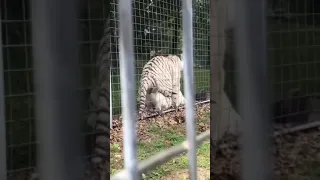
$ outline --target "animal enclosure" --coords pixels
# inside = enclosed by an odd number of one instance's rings
[[[133,0],[133,21],[134,43],[136,82],[136,93],[138,93],[139,82],[143,66],[156,54],[169,54],[178,55],[182,54],[182,1],[173,0],[167,1]],[[196,93],[204,92],[209,92],[210,82],[210,56],[209,49],[210,45],[209,36],[209,1],[196,0],[198,1],[194,1],[194,15],[193,22],[194,28],[193,32],[194,36],[194,63],[195,83]],[[112,34],[111,41],[111,63],[112,61],[111,72],[112,102],[112,114],[117,115],[121,114],[121,106],[119,54],[119,22],[117,8],[118,1],[112,0],[111,19]],[[203,101],[208,99],[201,99],[199,95],[198,101]]]
[[[5,115],[5,124],[6,140],[6,145],[1,145],[5,150],[7,159],[6,163],[8,179],[16,179],[27,178],[33,172],[36,165],[36,148],[39,142],[36,136],[35,97],[36,97],[34,75],[35,66],[32,37],[32,30],[31,1],[23,0],[3,0],[1,3],[1,59],[1,78],[4,82],[4,87],[1,83],[1,88],[4,88],[0,95],[1,102],[4,99],[4,114],[1,108],[1,122],[3,121],[2,116]],[[108,13],[110,5],[106,0],[84,0],[78,1],[79,7],[79,12],[77,18],[77,22],[79,25],[79,57],[78,62],[81,73],[80,86],[78,86],[79,97],[82,98],[85,105],[80,113],[82,117],[78,119],[78,125],[82,126],[83,138],[86,142],[85,157],[89,157],[92,151],[92,145],[94,134],[91,127],[86,125],[87,117],[89,110],[89,96],[96,77],[96,62],[99,43],[103,33],[104,26]],[[60,38],[57,38],[62,45],[65,40]],[[57,71],[57,75],[61,72]],[[3,167],[1,165],[1,172]]]
[[[137,151],[141,143],[142,134],[136,129],[139,124],[134,116],[136,113],[135,107],[137,103],[134,96],[135,93],[133,88],[135,83],[135,59],[140,56],[135,56],[134,35],[133,26],[134,28],[133,14],[132,1],[129,0],[125,1],[120,1],[117,7],[119,15],[119,48],[120,54],[121,101],[123,104],[122,111],[123,137],[121,141],[123,141],[122,151],[124,167],[124,170],[112,174],[111,179],[139,179],[144,176],[152,179],[155,177],[149,177],[144,174],[169,161],[187,150],[188,154],[189,170],[191,179],[197,179],[197,168],[197,146],[205,141],[209,139],[210,132],[208,130],[197,136],[196,132],[194,102],[195,97],[194,88],[194,63],[193,59],[194,39],[194,35],[193,31],[194,25],[193,19],[194,13],[193,8],[194,4],[191,0],[185,1],[181,1],[182,6],[176,9],[176,13],[182,10],[183,25],[182,32],[183,45],[182,66],[179,57],[170,55],[166,57],[169,59],[163,58],[148,62],[151,70],[144,75],[154,79],[156,86],[163,87],[156,83],[170,82],[168,86],[172,86],[172,90],[168,92],[173,95],[170,98],[174,99],[174,94],[180,93],[173,90],[176,86],[180,92],[180,85],[176,85],[176,78],[180,78],[181,69],[183,70],[184,90],[186,98],[185,104],[186,108],[182,116],[186,123],[185,127],[186,129],[187,140],[177,143],[181,145],[170,145],[173,146],[160,152],[153,152],[153,155],[142,159],[142,161],[138,163]],[[170,73],[170,76],[161,75],[170,79],[164,81],[157,73]],[[116,156],[112,151],[111,160]],[[121,163],[121,158],[120,161],[113,161],[113,163]],[[153,70],[152,66],[161,68]],[[164,64],[174,62],[169,66]],[[114,164],[110,163],[112,169]],[[165,63],[159,60],[164,59]],[[110,143],[114,146],[114,141]],[[117,130],[113,129],[111,133]],[[144,101],[140,99],[140,103]],[[205,153],[209,154],[209,150]],[[156,66],[158,64],[162,65]]]
[[[213,77],[211,85],[219,86],[211,92],[211,99],[217,102],[215,108],[211,109],[211,116],[217,119],[212,119],[211,130],[220,131],[210,135],[212,139],[211,146],[217,150],[211,153],[211,175],[216,178],[228,174],[230,178],[240,179],[280,179],[289,177],[289,179],[314,179],[319,178],[319,160],[313,158],[319,150],[312,141],[319,138],[317,128],[319,124],[319,69],[319,4],[315,1],[285,1],[279,0],[263,2],[235,1],[230,0],[223,3],[215,1],[214,10],[219,21],[215,22],[215,36],[224,36],[221,44],[218,37],[212,37],[212,47],[211,52],[224,52],[223,56],[214,56],[217,61],[212,64],[212,69],[225,78],[217,85],[220,79]],[[265,169],[273,163],[273,168]],[[262,168],[261,162],[265,163]],[[222,152],[222,157],[218,154]]]
[[[290,125],[295,120],[294,127],[302,121],[310,122],[318,119],[317,113],[319,109],[317,102],[320,90],[320,50],[320,30],[319,26],[320,18],[319,2],[314,0],[269,0],[267,10],[267,28],[268,52],[267,57],[256,57],[256,61],[266,58],[269,66],[271,99],[273,117],[281,127],[285,121]],[[0,165],[0,179],[5,179],[4,175],[13,180],[29,177],[36,167],[36,150],[39,140],[36,135],[36,97],[34,77],[35,64],[33,52],[34,48],[31,33],[32,26],[31,11],[31,2],[26,0],[1,0],[1,5],[0,88],[0,132],[5,133],[1,138],[0,158],[4,159]],[[196,94],[202,91],[208,92],[210,87],[211,98],[216,104],[212,105],[211,113],[211,128],[220,140],[225,132],[229,130],[234,133],[241,131],[238,125],[244,122],[231,115],[232,110],[236,115],[240,111],[236,102],[238,86],[236,78],[240,73],[236,70],[234,39],[234,34],[227,21],[233,22],[234,12],[233,0],[225,1],[212,0],[211,7],[208,0],[195,0],[193,4],[193,39],[194,85]],[[138,84],[143,65],[156,53],[181,55],[183,46],[182,1],[134,0],[132,5],[133,19],[133,33],[135,78]],[[86,144],[85,157],[90,157],[95,134],[86,122],[88,118],[90,92],[93,88],[97,72],[96,62],[99,43],[103,34],[105,21],[109,12],[107,0],[80,0],[80,10],[77,20],[79,24],[79,57],[78,62],[81,72],[81,82],[78,88],[85,105],[83,112],[78,113],[83,115],[79,120]],[[111,0],[111,61],[112,115],[120,115],[122,106],[120,89],[119,24],[116,0]],[[286,157],[292,149],[298,149],[296,154],[301,153],[301,149],[307,149],[308,145],[318,152],[318,134],[312,130],[311,133],[300,133],[296,136],[283,138],[277,142],[280,147],[284,138],[293,143],[284,150],[280,150],[280,161],[277,165],[281,176],[289,175],[292,169],[298,167],[288,168],[286,162],[295,160]],[[227,159],[228,163],[212,162],[212,172],[216,175],[220,168],[224,170],[234,165],[234,161]],[[309,151],[308,158],[302,157],[306,161],[317,155],[314,151]],[[235,168],[237,172],[226,172],[236,176],[241,171]],[[275,127],[278,135],[282,133],[282,128]],[[59,43],[64,44],[64,39],[58,37]],[[302,179],[305,175],[299,175],[297,179]],[[217,144],[222,146],[230,142],[224,140],[225,144]],[[229,99],[225,103],[218,100]],[[307,143],[295,143],[305,141],[307,136]],[[257,37],[255,33],[251,31],[253,37]],[[311,162],[316,164],[319,168],[319,162]],[[200,140],[206,139],[201,135]],[[319,171],[314,170],[316,175]],[[55,72],[59,75],[60,71]]]
[[[4,93],[0,95],[0,99],[4,101],[5,118],[6,146],[2,146],[7,158],[6,167],[1,166],[3,171],[7,171],[8,179],[17,179],[30,176],[35,170],[37,158],[37,147],[39,143],[36,131],[36,104],[35,99],[37,95],[35,91],[35,66],[34,43],[32,39],[32,6],[30,1],[22,0],[9,1],[5,0],[1,2],[1,45],[2,52],[1,56],[2,70],[1,77],[4,82]],[[78,63],[80,67],[81,75],[80,85],[78,89],[85,105],[83,112],[83,118],[79,118],[79,124],[82,128],[86,144],[85,157],[90,157],[95,134],[86,122],[90,111],[89,105],[90,92],[93,88],[97,72],[96,63],[99,43],[102,36],[109,6],[111,3],[111,58],[112,64],[111,75],[113,114],[121,114],[119,79],[119,59],[117,25],[116,1],[112,1],[96,0],[84,0],[79,2],[80,9],[77,19],[79,26],[79,58]],[[137,63],[136,67],[141,69],[143,65],[150,57],[150,53],[155,52],[182,54],[182,24],[181,1],[172,1],[164,3],[160,1],[134,1],[135,29],[136,55]],[[196,14],[193,21],[198,30],[193,30],[196,36],[194,56],[196,60],[194,65],[198,69],[195,73],[197,92],[203,91],[208,92],[209,86],[209,28],[208,19],[209,13],[208,2],[198,1],[194,7]],[[57,38],[62,45],[65,39]]]

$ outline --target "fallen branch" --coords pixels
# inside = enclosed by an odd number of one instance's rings
[[[204,100],[206,101],[197,102],[196,101],[195,106],[203,104],[210,103],[210,100]],[[164,114],[175,111],[175,109],[170,109],[163,111],[163,115]],[[145,117],[145,119],[146,119],[158,116],[159,115],[155,113],[155,114],[150,115]],[[119,126],[119,124],[115,125],[114,125],[110,128],[113,129]],[[121,119],[121,115],[120,115],[115,119],[119,119],[117,120]],[[184,109],[184,107],[180,107],[179,109]],[[111,121],[114,121],[114,117],[116,116],[113,116],[113,120]],[[141,120],[141,118],[136,118],[139,120]]]
[[[198,105],[208,103],[211,101],[209,100],[205,100],[207,101],[203,101],[195,103],[195,105]],[[164,114],[175,111],[175,109],[170,109],[163,111],[163,115]],[[153,114],[151,115],[150,115],[144,118],[150,118],[158,116],[158,114]],[[184,109],[184,107],[180,107],[179,109]],[[140,119],[141,118],[137,119],[140,120]]]
[[[138,174],[142,174],[154,169],[155,168],[167,162],[177,156],[183,153],[188,151],[188,141],[184,141],[183,143],[177,146],[175,146],[157,154],[150,157],[146,160],[143,161],[138,164]],[[210,130],[207,130],[207,131],[203,133],[196,137],[196,144],[197,146],[203,143],[204,141],[209,140],[210,136]],[[111,177],[111,180],[123,180],[128,179],[127,176],[127,170],[123,170]]]
[[[310,122],[305,124],[299,125],[289,128],[288,128],[274,132],[273,136],[275,137],[278,136],[286,134],[293,133],[299,131],[305,130],[313,128],[320,126],[320,121],[316,121],[314,122]]]

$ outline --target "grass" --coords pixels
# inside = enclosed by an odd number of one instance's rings
[[[113,110],[112,108],[113,114],[120,114],[121,110],[121,98],[120,94],[121,94],[120,88],[121,90],[120,83],[120,76],[118,75],[114,75],[112,78],[112,102]],[[197,92],[201,90],[208,90],[210,86],[210,70],[208,69],[194,69],[194,75],[196,91]],[[138,89],[139,85],[140,75],[139,73],[137,76],[136,74],[136,94],[137,94]],[[182,82],[181,87],[183,93],[183,82]],[[135,97],[138,98],[138,95]]]
[[[150,156],[167,149],[173,146],[178,145],[186,139],[185,134],[185,128],[184,124],[171,125],[171,127],[161,128],[158,125],[151,124],[146,127],[146,133],[149,138],[144,140],[140,140],[137,145],[137,154],[139,160],[143,160],[149,158]],[[176,171],[183,170],[188,168],[188,158],[186,152],[152,171],[146,174],[146,179],[159,179]],[[198,147],[197,156],[197,162],[198,168],[210,169],[210,142],[206,141]],[[111,168],[111,174],[115,173],[119,170],[123,168],[123,161],[121,145],[117,143],[111,143]],[[209,113],[208,113],[197,120],[198,124],[201,123],[209,124]],[[198,134],[200,133],[198,130]]]

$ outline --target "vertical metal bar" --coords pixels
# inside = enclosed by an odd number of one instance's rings
[[[110,75],[109,73],[110,82],[109,80],[110,84],[110,129],[112,129],[113,112],[112,113],[113,108],[112,103],[112,91],[113,93],[112,88],[112,74],[110,69]]]
[[[193,60],[193,17],[192,0],[184,0],[183,3],[183,57],[184,65],[183,69],[184,75],[184,88],[186,99],[186,126],[187,130],[188,150],[189,163],[190,173],[190,180],[197,180],[197,159],[196,152],[197,154],[196,145],[195,137],[196,139],[195,124],[195,117],[194,106],[195,102],[194,95],[194,83]]]
[[[222,58],[218,50],[224,51],[224,49],[221,50],[220,41],[222,40],[219,37],[221,31],[223,31],[219,29],[223,28],[222,23],[221,17],[219,12],[219,9],[222,8],[216,0],[211,0],[210,3],[210,128],[211,132],[210,136],[213,141],[217,139],[219,134],[219,129],[220,115],[221,115],[220,111],[224,109],[221,108],[221,98],[222,94],[220,90],[221,90],[221,79],[220,75],[221,73],[219,67],[222,67],[221,63],[223,56]],[[217,16],[218,12],[220,15]]]
[[[36,107],[37,137],[40,142],[38,151],[39,157],[38,165],[41,179],[48,180],[75,180],[80,178],[83,174],[83,170],[80,151],[80,129],[79,122],[82,118],[82,113],[80,105],[80,94],[77,90],[79,86],[78,51],[78,39],[77,10],[77,0],[70,0],[66,1],[62,0],[32,0],[32,30],[35,73]]]
[[[2,44],[3,44],[2,37],[2,28],[1,24],[2,24],[0,21],[0,35],[1,33],[0,40],[0,134],[0,143],[2,147],[0,149],[0,157],[1,161],[0,166],[0,179],[2,179],[6,180],[7,178],[7,174],[6,169],[7,171],[6,162],[7,164],[6,155],[6,137],[5,110],[5,101],[4,82],[4,68],[3,64],[4,60],[2,49],[3,51]],[[1,20],[1,15],[0,18]]]
[[[120,70],[121,96],[123,120],[124,146],[124,161],[128,176],[127,179],[130,180],[137,180],[138,178],[137,164],[136,149],[136,120],[135,91],[135,72],[134,61],[133,38],[133,31],[132,8],[132,0],[121,0],[118,5],[119,21],[119,29],[120,35],[119,44]]]
[[[236,34],[236,59],[238,83],[239,90],[238,94],[240,113],[243,118],[243,122],[241,122],[243,137],[241,137],[243,152],[243,179],[248,180],[264,180],[271,179],[271,164],[269,152],[271,126],[270,105],[268,93],[269,90],[267,52],[267,5],[266,0],[255,1],[253,0],[239,0],[235,2],[236,4]]]

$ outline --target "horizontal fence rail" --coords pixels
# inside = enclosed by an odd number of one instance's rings
[[[189,149],[188,141],[186,141],[178,145],[150,157],[146,160],[141,161],[138,166],[138,173],[141,174],[151,171],[157,167],[162,165],[177,156],[188,151]],[[204,142],[205,141],[209,140],[210,136],[210,130],[207,131],[201,134],[196,137],[196,146],[198,146]],[[127,175],[127,171],[123,170],[112,176],[111,180],[122,180],[126,179]]]

